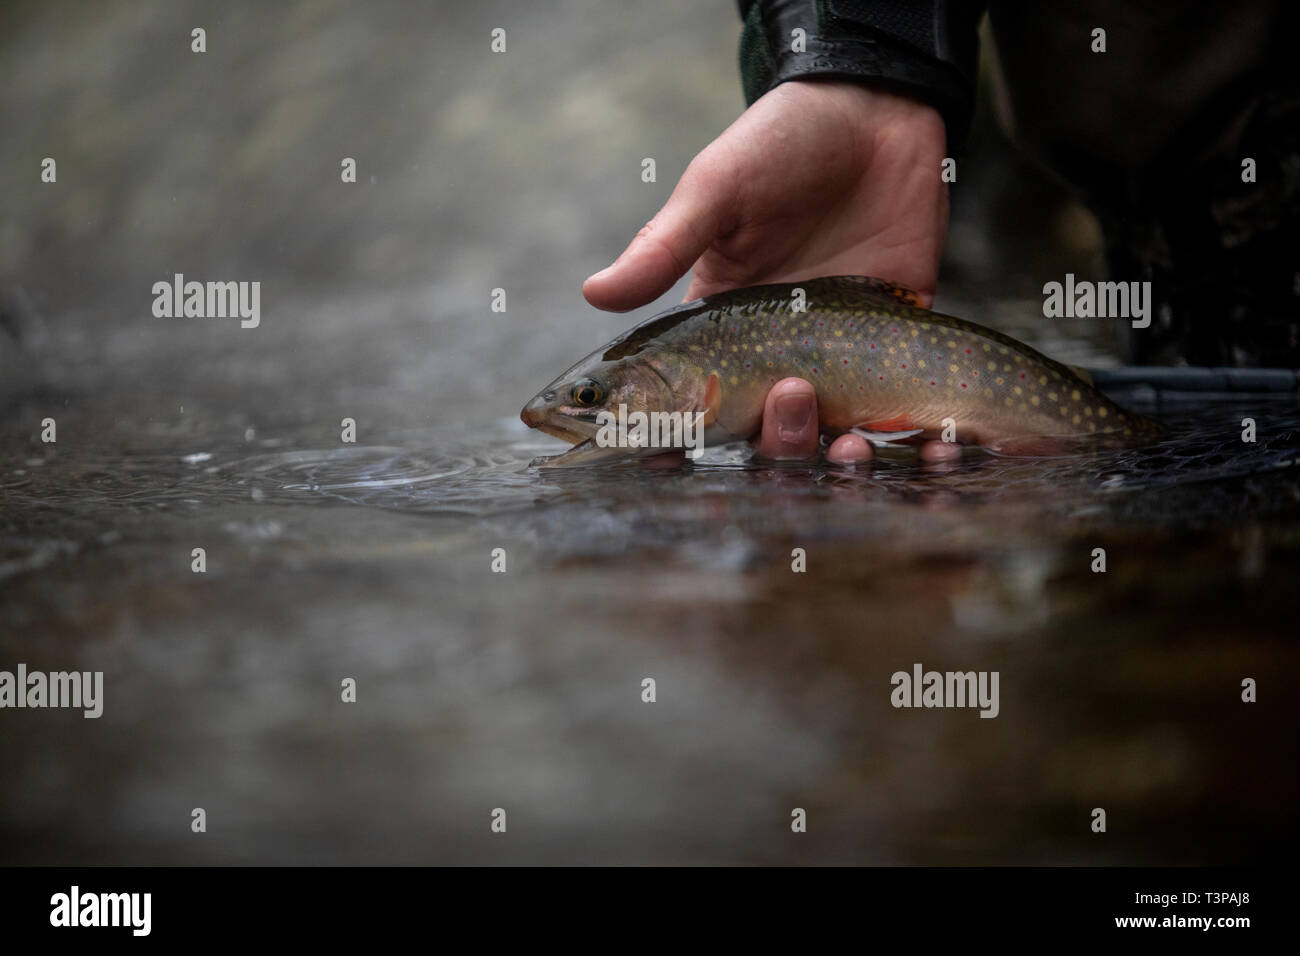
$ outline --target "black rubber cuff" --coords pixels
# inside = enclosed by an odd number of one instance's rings
[[[975,26],[982,9],[978,3],[943,4],[907,2],[867,4],[847,0],[741,0],[745,21],[740,47],[740,64],[746,102],[751,103],[780,83],[800,78],[827,77],[860,82],[914,97],[936,108],[946,123],[949,155],[959,155],[968,135],[974,96]],[[803,50],[795,52],[794,30],[803,30]],[[952,16],[936,15],[952,7]]]

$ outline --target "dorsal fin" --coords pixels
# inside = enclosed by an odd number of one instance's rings
[[[919,293],[898,283],[888,280],[865,276],[832,276],[790,283],[791,286],[818,287],[866,293],[874,293],[897,301],[910,306],[923,307]]]
[[[920,295],[916,291],[897,283],[877,278],[863,277],[868,287],[884,295],[888,296],[908,305],[921,307],[922,303]]]
[[[1066,363],[1065,367],[1090,386],[1094,384],[1093,378],[1091,372],[1084,368]]]

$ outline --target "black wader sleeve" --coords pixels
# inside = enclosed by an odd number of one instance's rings
[[[746,102],[750,104],[781,82],[809,77],[827,77],[860,82],[914,97],[936,108],[945,120],[950,153],[958,155],[968,133],[973,106],[977,59],[977,25],[984,8],[983,0],[739,0],[744,26],[740,47],[740,66]]]

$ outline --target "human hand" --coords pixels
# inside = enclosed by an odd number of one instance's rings
[[[622,311],[642,306],[663,294],[689,269],[695,268],[687,300],[742,286],[834,275],[873,275],[915,289],[927,306],[932,299],[948,217],[947,185],[939,178],[946,142],[943,121],[935,109],[909,98],[848,83],[792,80],[768,92],[692,161],[665,205],[637,235],[614,264],[587,279],[582,292],[599,309]]]

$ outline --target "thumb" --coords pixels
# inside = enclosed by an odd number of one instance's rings
[[[669,290],[676,281],[687,272],[720,233],[724,210],[728,207],[731,190],[688,168],[664,207],[646,224],[612,265],[588,278],[583,286],[583,294],[590,304],[603,310],[626,311],[647,304]]]

